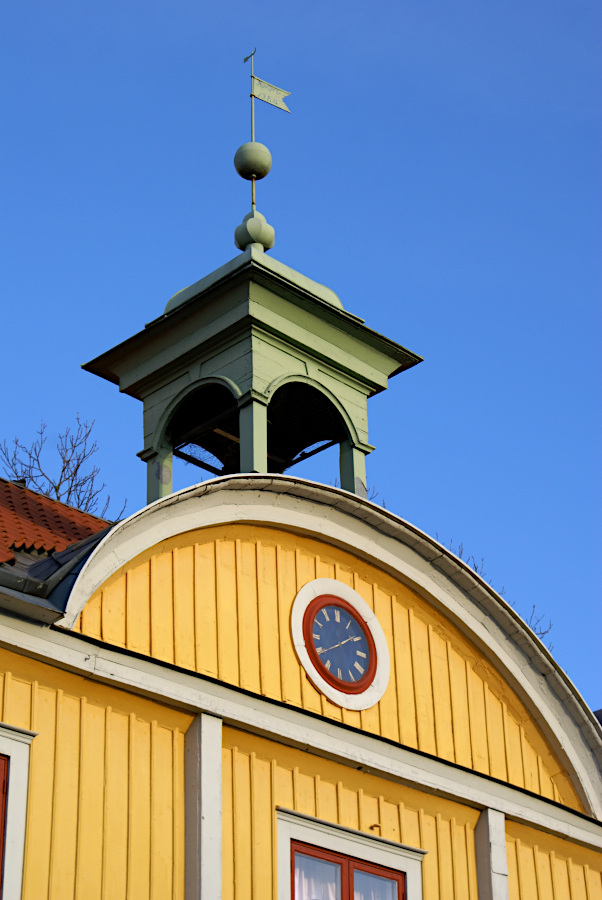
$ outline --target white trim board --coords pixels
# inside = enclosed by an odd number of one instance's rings
[[[22,885],[26,824],[30,745],[36,733],[8,725],[0,722],[0,754],[9,757],[8,786],[6,816],[4,865],[4,876],[2,890],[2,900],[20,900]]]
[[[164,539],[202,527],[235,523],[258,523],[309,535],[344,549],[377,565],[414,589],[452,621],[471,639],[513,688],[532,715],[564,767],[570,772],[585,808],[602,819],[602,743],[599,726],[572,685],[520,618],[487,584],[445,548],[389,512],[344,491],[285,476],[274,477],[241,475],[218,478],[159,500],[117,525],[98,545],[85,564],[72,590],[64,618],[58,624],[70,629],[88,599],[107,578],[140,553]]]
[[[269,702],[261,698],[149,660],[83,641],[75,635],[51,630],[36,623],[18,620],[0,613],[0,645],[38,659],[50,661],[63,668],[157,700],[164,700],[194,713],[203,712],[219,717],[227,724],[334,760],[343,764],[481,809],[490,807],[501,811],[509,818],[596,849],[602,849],[602,824],[585,818],[566,809],[502,783],[362,733],[349,730],[329,720],[311,716],[293,708]]]

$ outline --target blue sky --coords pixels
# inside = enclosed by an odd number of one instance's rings
[[[553,622],[554,655],[593,708],[602,707],[599,658],[600,422],[600,118],[599,5],[591,0],[335,2],[209,4],[187,0],[106,0],[5,3],[0,10],[3,140],[0,152],[4,185],[0,221],[4,399],[0,437],[32,439],[42,418],[53,435],[80,416],[95,421],[101,471],[118,508],[127,496],[129,514],[146,502],[140,404],[80,369],[80,365],[137,331],[162,311],[168,297],[236,255],[232,232],[249,208],[249,189],[232,168],[233,153],[249,136],[249,68],[241,60],[256,46],[256,74],[288,91],[291,116],[258,103],[256,138],[268,144],[275,160],[271,174],[258,185],[258,207],[277,231],[273,256],[337,291],[347,309],[365,317],[368,325],[425,357],[425,362],[393,380],[388,391],[371,400],[368,481],[390,510],[483,562],[489,579],[524,616],[532,607]],[[337,475],[332,451],[291,472],[327,482]],[[197,479],[188,468],[178,475],[180,487]]]

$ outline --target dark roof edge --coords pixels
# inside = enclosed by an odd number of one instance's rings
[[[50,623],[55,621],[64,614],[64,607],[57,606],[49,598],[53,591],[77,566],[82,564],[100,542],[114,526],[109,525],[101,531],[72,544],[63,550],[50,555],[57,562],[58,568],[46,579],[39,579],[33,576],[16,573],[6,566],[0,566],[0,607],[27,617]],[[61,564],[60,558],[68,552],[70,557],[66,563]],[[78,551],[71,555],[78,547]]]
[[[48,625],[52,624],[62,617],[63,612],[45,599],[36,597],[18,590],[14,590],[6,586],[0,586],[0,608],[12,614]]]

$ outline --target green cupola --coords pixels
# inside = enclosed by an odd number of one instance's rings
[[[272,158],[266,146],[250,141],[238,150],[234,162],[240,175],[252,182],[252,209],[235,231],[235,242],[241,254],[170,299],[163,314],[146,325],[143,330],[86,364],[83,368],[118,385],[120,390],[143,402],[144,446],[138,455],[147,465],[147,499],[149,503],[172,492],[172,456],[191,462],[214,475],[241,473],[282,473],[304,459],[334,444],[340,445],[340,482],[343,489],[366,496],[365,456],[373,449],[368,440],[367,399],[387,387],[389,378],[421,361],[420,357],[368,328],[362,319],[346,311],[335,293],[266,254],[275,242],[274,230],[255,206],[255,181],[268,174]]]

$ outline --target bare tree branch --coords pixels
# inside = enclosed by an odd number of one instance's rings
[[[493,587],[494,586],[484,569],[484,557],[479,561],[473,556],[464,557],[464,546],[461,542],[456,549],[453,544],[453,540],[450,540],[448,547],[450,551],[472,568],[480,577]],[[551,630],[553,625],[549,618],[546,625],[545,621],[545,615],[538,615],[536,611],[536,605],[533,604],[529,616],[523,618],[528,627],[533,631],[536,636],[542,640]],[[506,588],[502,587],[501,590],[495,589],[500,596],[504,596]],[[549,650],[553,651],[553,645],[547,640],[546,644]],[[435,532],[435,539],[445,546],[444,542],[440,541],[439,535]],[[516,607],[514,601],[508,601],[512,607]]]
[[[56,448],[59,464],[58,473],[53,475],[52,470],[47,468],[45,446],[47,442],[46,424],[41,422],[35,440],[28,446],[15,437],[10,445],[5,439],[0,446],[0,461],[8,478],[24,480],[26,485],[44,496],[50,497],[84,511],[105,518],[111,499],[108,494],[100,511],[97,510],[106,486],[104,482],[99,483],[100,469],[90,461],[99,448],[92,436],[94,422],[82,421],[78,413],[76,417],[76,428],[67,427],[58,437]],[[117,518],[122,517],[127,501],[123,505]]]

